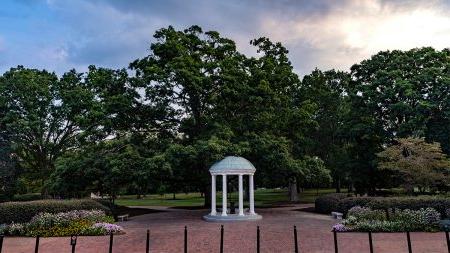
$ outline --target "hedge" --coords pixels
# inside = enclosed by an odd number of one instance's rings
[[[369,207],[373,209],[379,209],[383,210],[390,209],[396,209],[405,210],[403,209],[417,210],[430,207],[435,209],[441,214],[442,219],[448,216],[447,212],[450,208],[450,200],[449,198],[434,196],[422,196],[420,197],[357,197],[347,198],[340,200],[337,209],[339,211],[346,215],[349,209],[355,206],[362,206]]]
[[[23,202],[10,202],[0,203],[0,224],[8,224],[13,222],[17,223],[21,223],[30,221],[32,217],[41,212],[56,213],[65,212],[73,210],[102,210],[109,213],[109,209],[97,202],[93,200],[87,199],[81,199],[77,200],[43,200]]]
[[[12,201],[22,202],[26,201],[30,201],[41,200],[43,199],[42,195],[38,193],[29,193],[31,194],[14,195],[12,199]]]
[[[338,205],[341,200],[349,197],[350,196],[346,193],[330,193],[332,194],[327,194],[316,198],[315,203],[315,211],[319,213],[328,214],[329,214],[333,211],[337,211],[338,209]]]

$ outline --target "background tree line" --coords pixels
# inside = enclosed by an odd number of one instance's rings
[[[122,191],[139,195],[151,192],[179,192],[200,191],[209,199],[209,166],[226,155],[238,155],[246,157],[257,167],[256,186],[289,188],[291,200],[296,200],[299,188],[328,186],[331,182],[339,192],[342,186],[360,193],[375,194],[376,189],[397,186],[404,183],[398,170],[387,170],[379,164],[382,150],[397,143],[399,138],[423,138],[424,142],[434,144],[445,160],[450,151],[450,51],[421,48],[404,51],[383,51],[353,66],[349,72],[316,70],[300,79],[294,72],[285,47],[266,38],[255,39],[250,42],[258,52],[258,57],[249,57],[237,51],[235,42],[214,31],[203,32],[197,25],[184,30],[168,27],[156,31],[149,55],[131,62],[127,69],[114,70],[92,66],[84,74],[72,70],[60,76],[45,70],[28,69],[21,66],[12,68],[0,77],[0,151],[2,192],[7,198],[18,192],[39,192],[62,197],[80,197],[94,191],[114,196]],[[439,189],[445,191],[449,188],[448,172],[443,171],[444,179]]]

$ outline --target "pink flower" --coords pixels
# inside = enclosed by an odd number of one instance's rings
[[[123,231],[123,228],[121,226],[113,224],[107,223],[95,223],[93,226],[93,228],[97,228],[104,229],[108,235],[109,234],[119,233]]]

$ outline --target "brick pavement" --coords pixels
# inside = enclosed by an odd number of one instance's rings
[[[224,252],[231,253],[237,253],[256,252],[256,226],[259,225],[261,229],[261,252],[294,252],[292,226],[297,225],[301,253],[334,253],[333,238],[330,228],[336,222],[328,216],[296,211],[298,207],[292,207],[261,209],[256,211],[264,216],[261,221],[253,222],[225,223]],[[200,219],[208,210],[182,210],[168,209],[167,212],[155,213],[134,217],[129,221],[120,223],[128,233],[114,237],[114,253],[145,252],[145,240],[147,228],[151,230],[151,252],[158,253],[168,253],[183,252],[183,235],[184,225],[188,226],[188,232],[189,252],[201,253],[206,252],[219,252],[220,224],[206,222]],[[413,253],[446,253],[445,235],[441,233],[412,233]],[[399,233],[385,233],[381,234],[374,234],[373,238],[376,253],[396,253],[407,252],[406,235]],[[368,241],[367,234],[361,233],[338,234],[340,253],[357,253],[368,252]],[[109,237],[103,236],[99,237],[78,237],[76,253],[108,253]],[[34,252],[34,238],[5,238],[2,253],[27,253]],[[70,252],[69,238],[41,238],[40,253],[59,253]]]

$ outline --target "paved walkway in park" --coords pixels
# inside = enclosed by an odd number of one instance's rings
[[[261,252],[294,252],[293,235],[293,225],[297,225],[298,230],[300,253],[334,253],[333,236],[329,229],[336,222],[327,216],[297,211],[300,206],[264,209],[256,209],[263,216],[263,220],[256,222],[224,223],[225,232],[224,239],[224,253],[237,253],[256,252],[256,226],[259,225],[261,229]],[[114,237],[114,253],[145,252],[145,245],[146,229],[151,229],[151,252],[166,253],[172,253],[183,252],[183,243],[184,225],[188,226],[188,246],[189,252],[219,252],[220,230],[220,224],[204,222],[200,219],[208,210],[189,210],[167,209],[167,211],[134,217],[130,221],[119,223],[127,230],[126,234]],[[412,233],[413,253],[447,253],[447,248],[444,233]],[[406,234],[398,233],[374,234],[373,239],[376,253],[398,253],[407,252]],[[340,253],[358,253],[369,252],[368,239],[367,234],[359,233],[342,233],[338,235]],[[76,252],[81,253],[108,253],[109,237],[104,236],[100,237],[79,237]],[[34,238],[5,238],[2,253],[27,253],[34,252]],[[39,253],[59,253],[70,252],[69,238],[41,238]]]

